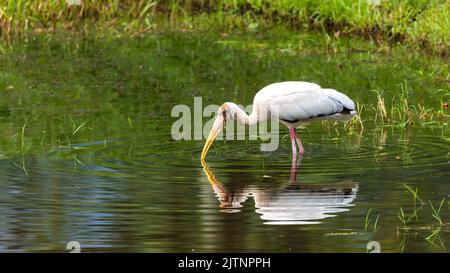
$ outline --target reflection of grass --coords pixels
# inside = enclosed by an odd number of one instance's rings
[[[408,236],[404,235],[401,242],[400,241],[399,249],[401,253],[403,253],[407,243],[407,237]]]
[[[431,207],[433,211],[432,215],[439,223],[441,225],[443,224],[440,214],[440,212],[445,201],[445,198],[443,198],[440,204],[438,209],[436,210],[433,205],[431,201],[429,201]]]
[[[373,209],[371,208],[370,208],[367,213],[366,215],[365,222],[365,230],[367,230],[367,228],[370,222],[369,218],[370,214]]]
[[[441,248],[445,250],[445,246],[440,236],[442,225],[443,227],[443,222],[440,213],[442,208],[445,201],[445,198],[443,198],[437,210],[434,207],[431,201],[429,201],[430,205],[432,209],[432,216],[438,221],[439,225],[437,225],[437,227],[433,229],[430,235],[425,238],[428,242],[436,247]],[[435,243],[438,241],[439,245]]]
[[[438,248],[440,248],[444,250],[446,249],[444,244],[440,236],[440,234],[441,230],[439,226],[439,228],[433,230],[431,234],[425,238],[429,243]],[[438,241],[439,243],[439,245],[435,242]]]
[[[417,236],[418,233],[429,232],[431,233],[423,238],[434,247],[439,248],[437,249],[445,250],[446,248],[445,244],[441,237],[441,232],[448,232],[448,224],[438,225],[432,224],[422,226],[421,225],[417,226],[405,227],[397,228],[397,235],[401,234],[403,238],[399,246],[400,251],[403,252],[406,246],[408,236],[413,235]]]
[[[371,213],[373,210],[373,208],[370,208],[367,213],[366,216],[365,221],[365,225],[364,229],[367,231],[371,221],[371,216],[370,218]],[[379,215],[380,217],[379,213],[378,213],[375,219],[373,226],[373,232],[376,232],[378,229],[378,225]]]
[[[406,226],[407,221],[404,213],[402,207],[400,207],[400,214],[399,212],[398,216],[400,220],[403,224],[403,226]]]
[[[408,227],[407,226],[414,218],[417,222],[418,220],[418,216],[417,212],[421,209],[419,207],[419,210],[415,209],[414,210],[413,212],[409,214],[405,213],[402,207],[400,207],[400,212],[398,213],[398,217],[402,223],[404,227]]]
[[[403,182],[403,186],[412,194],[415,206],[416,206],[416,201],[419,200],[423,206],[424,203],[418,194],[418,188],[415,189],[415,190],[411,188],[411,187],[404,183]]]
[[[401,206],[399,210],[398,217],[403,226],[402,228],[397,228],[398,232],[402,231],[404,233],[404,237],[400,245],[400,249],[402,253],[406,245],[406,234],[412,231],[416,232],[423,231],[430,231],[431,233],[427,236],[424,239],[432,245],[440,249],[444,250],[446,249],[444,243],[441,238],[441,233],[444,227],[447,230],[448,224],[443,222],[441,214],[442,209],[446,199],[444,198],[440,201],[439,207],[435,208],[431,201],[429,201],[431,212],[432,217],[437,221],[437,223],[424,226],[418,226],[417,224],[419,223],[418,212],[422,210],[424,203],[421,197],[419,196],[417,188],[415,189],[405,184],[403,185],[413,198],[414,204],[414,211],[409,214],[404,211]],[[416,225],[410,225],[411,221],[415,219]],[[421,204],[419,208],[416,205],[418,200]]]
[[[414,189],[408,185],[404,183],[403,184],[403,185],[406,189],[412,195],[414,203],[414,209],[412,213],[408,214],[406,214],[403,210],[401,206],[400,208],[400,212],[398,213],[398,217],[402,223],[405,228],[409,222],[410,223],[414,218],[417,223],[419,221],[418,217],[418,213],[422,208],[424,203],[423,202],[418,193],[418,188]],[[421,206],[417,208],[417,201],[421,201]]]

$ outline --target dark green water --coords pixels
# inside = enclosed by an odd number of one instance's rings
[[[254,93],[269,83],[287,80],[309,81],[344,92],[368,108],[376,105],[375,89],[381,90],[388,101],[405,87],[408,91],[411,103],[423,103],[430,107],[439,107],[441,98],[435,92],[449,92],[445,60],[418,54],[412,55],[399,49],[386,54],[360,41],[342,40],[337,53],[325,53],[321,37],[288,33],[252,34],[225,37],[208,33],[177,33],[165,32],[141,38],[94,38],[42,36],[19,45],[0,56],[0,252],[64,251],[68,241],[79,241],[82,252],[209,252],[237,251],[244,252],[365,252],[368,241],[379,241],[382,252],[448,252],[449,232],[449,159],[450,145],[447,121],[440,121],[435,124],[417,124],[408,129],[373,125],[373,115],[362,113],[365,129],[349,134],[340,124],[337,131],[313,124],[300,132],[307,152],[299,165],[295,182],[291,178],[290,138],[284,137],[276,152],[259,152],[260,141],[218,141],[211,149],[204,169],[199,159],[204,140],[173,141],[169,132],[175,119],[170,116],[172,107],[178,104],[193,105],[194,96],[202,96],[204,105],[233,101],[245,105],[251,104]],[[439,213],[442,223],[435,219],[429,201],[437,209],[442,199],[446,199]],[[417,189],[424,204],[414,200],[404,185]],[[407,217],[417,212],[405,226],[399,218],[400,207]],[[371,222],[365,227],[368,209],[373,209],[368,218]],[[433,240],[426,240],[434,231],[437,235]],[[281,136],[289,132],[281,128]]]

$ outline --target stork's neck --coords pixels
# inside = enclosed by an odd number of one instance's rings
[[[236,114],[236,119],[239,123],[249,125],[253,125],[257,123],[258,121],[258,113],[257,109],[254,104],[253,106],[252,113],[249,115],[242,109],[235,104],[233,103],[226,103],[231,107],[232,107]]]

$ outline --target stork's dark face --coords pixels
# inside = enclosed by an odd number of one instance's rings
[[[234,117],[234,113],[233,109],[228,103],[224,103],[223,105],[218,108],[217,115],[218,117],[222,117],[223,119],[224,124],[226,124],[226,122],[232,120]]]
[[[224,125],[226,125],[226,122],[231,120],[234,118],[234,114],[235,114],[232,107],[229,104],[225,103],[223,105],[219,107],[216,118],[208,137],[202,152],[201,157],[202,161],[205,158],[208,151],[210,147],[222,130]]]

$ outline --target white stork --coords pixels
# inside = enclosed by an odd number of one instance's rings
[[[206,142],[201,155],[202,161],[206,156],[207,152],[214,141],[221,131],[225,122],[235,119],[240,123],[248,125],[252,125],[269,118],[275,118],[288,127],[292,144],[293,157],[297,156],[296,143],[301,156],[305,151],[299,137],[296,132],[297,127],[313,121],[322,120],[347,120],[357,114],[355,110],[355,104],[348,96],[333,89],[325,89],[314,83],[289,81],[270,84],[259,91],[254,97],[252,114],[248,115],[239,107],[235,103],[227,102],[219,107],[215,121]]]

